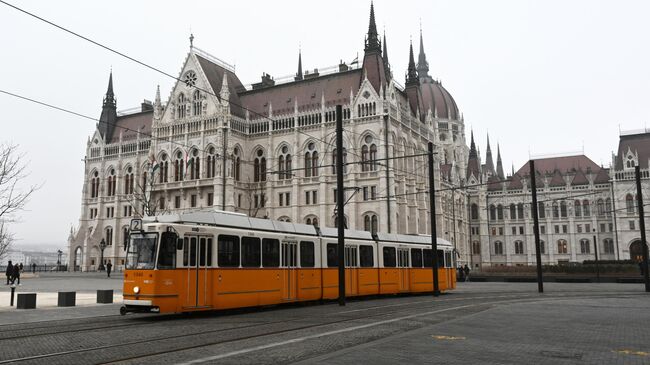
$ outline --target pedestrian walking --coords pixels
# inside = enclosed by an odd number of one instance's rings
[[[22,273],[23,269],[23,265],[22,261],[19,265],[19,269]]]
[[[106,263],[107,277],[111,278],[110,277],[112,266],[112,264],[110,260],[109,259],[107,265]]]
[[[17,279],[17,285],[20,285],[20,268],[19,264],[15,264],[13,268],[12,283],[13,285]]]
[[[31,266],[32,266],[32,273],[35,274],[36,270],[36,266],[37,266],[35,262],[33,262]]]
[[[468,265],[466,263],[463,268],[464,274],[464,279],[467,283],[469,281],[469,277],[470,269]]]
[[[457,269],[457,281],[464,281],[464,270],[462,266],[459,266]]]
[[[13,268],[12,261],[8,261],[8,264],[6,269],[7,283],[6,285],[8,285],[13,282]]]

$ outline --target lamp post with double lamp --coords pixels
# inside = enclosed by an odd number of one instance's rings
[[[100,258],[100,262],[98,267],[98,271],[102,271],[105,269],[103,261],[103,254],[104,250],[106,247],[106,243],[104,238],[103,237],[99,245],[100,249],[100,254],[101,252]]]
[[[593,235],[595,254],[595,262],[596,270],[597,282],[600,283],[599,261],[598,256],[598,243],[596,235],[596,228],[593,228]]]

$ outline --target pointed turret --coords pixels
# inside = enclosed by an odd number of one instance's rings
[[[379,39],[375,20],[374,7],[373,1],[371,2],[370,15],[368,32],[366,40],[365,48],[366,54],[370,51],[376,51],[381,52],[381,47]]]
[[[409,58],[408,71],[406,77],[406,86],[413,85],[419,86],[419,80],[417,76],[417,71],[415,63],[414,58],[412,43],[412,41],[410,45]]]
[[[392,74],[390,68],[390,64],[388,58],[387,44],[385,31],[384,30],[383,39],[383,56],[382,56],[384,63],[384,68],[387,78],[392,78]]]
[[[494,165],[489,139],[489,135],[488,133],[487,140],[486,157],[486,161],[485,165],[487,172],[492,174],[496,174],[494,167]]]
[[[366,74],[369,81],[378,94],[382,84],[387,83],[387,75],[382,57],[381,43],[377,31],[375,20],[374,6],[371,2],[369,27],[365,42],[365,49],[363,63],[363,69]],[[359,84],[364,81],[363,75]]]
[[[426,55],[424,51],[423,40],[422,29],[420,29],[420,48],[417,67],[417,72],[420,79],[428,77],[429,65],[426,59]]]
[[[303,79],[303,73],[301,57],[301,50],[299,50],[299,51],[298,70],[294,79],[296,81],[304,80]]]
[[[471,139],[470,148],[467,166],[466,178],[469,179],[472,175],[478,181],[480,181],[480,167],[479,169],[480,163],[478,157],[478,150],[477,152],[472,129],[471,134]]]
[[[162,111],[163,111],[160,94],[160,88],[158,84],[157,87],[156,94],[155,98],[153,108],[154,106],[154,119],[160,119],[162,116]]]
[[[497,175],[501,180],[505,179],[504,171],[503,168],[502,161],[500,153],[500,147],[498,143],[497,148]]]
[[[102,111],[99,122],[98,127],[100,133],[106,143],[108,143],[112,137],[113,131],[117,122],[116,101],[113,90],[112,70],[109,77],[108,89],[105,96],[103,100],[103,104]]]

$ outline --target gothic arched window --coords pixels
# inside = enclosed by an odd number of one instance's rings
[[[202,110],[202,106],[201,97],[199,90],[195,90],[193,94],[192,105],[192,115],[194,116],[201,115]]]
[[[185,118],[186,114],[186,99],[184,94],[180,93],[177,99],[177,117],[180,118]]]
[[[206,159],[207,161],[206,172],[207,178],[214,178],[216,174],[216,159],[217,157],[215,153],[215,148],[211,146],[208,150],[208,154]]]
[[[164,152],[161,156],[161,161],[158,168],[159,168],[160,172],[159,173],[159,181],[160,183],[164,183],[168,182],[168,177],[169,161],[167,160],[167,156]]]
[[[190,170],[190,179],[192,180],[196,179],[200,179],[200,160],[199,153],[198,149],[193,149],[191,153],[192,155],[190,159],[188,160],[188,164],[187,169]]]
[[[364,138],[364,143],[362,147],[361,157],[362,161],[362,171],[376,171],[377,147],[373,141],[373,137],[370,135],[366,135]]]
[[[92,176],[91,181],[91,198],[95,198],[98,197],[98,194],[100,182],[99,175],[97,171],[95,171]]]
[[[114,169],[109,170],[109,175],[106,182],[107,192],[107,196],[114,196],[116,191],[116,180],[117,180]]]
[[[262,149],[258,149],[254,161],[254,182],[266,181],[266,159],[264,156],[264,152]]]
[[[279,169],[279,180],[291,179],[293,175],[292,171],[292,160],[291,155],[287,146],[286,145],[281,148],[279,159],[278,157],[279,163],[278,162]]]
[[[590,204],[588,200],[583,200],[583,205],[582,203],[583,209],[583,216],[587,217],[590,216]]]
[[[582,215],[581,202],[578,200],[577,199],[574,203],[574,211],[575,217],[579,217]]]
[[[177,151],[176,158],[174,162],[174,181],[183,181],[184,173],[184,164],[183,155],[181,151]]]
[[[124,194],[133,194],[134,190],[134,177],[133,170],[131,166],[129,166],[125,175],[124,176]]]
[[[319,165],[318,160],[318,153],[316,149],[315,143],[310,142],[307,147],[307,152],[306,150],[304,159],[305,167],[304,165],[305,173],[305,177],[318,176],[318,169]]]
[[[240,181],[240,175],[241,163],[240,152],[238,147],[235,147],[233,153],[232,160],[233,164],[232,169],[232,175],[235,180],[236,181]]]

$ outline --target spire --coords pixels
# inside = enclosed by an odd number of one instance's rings
[[[298,71],[294,79],[296,81],[303,80],[303,74],[301,56],[301,49],[299,49],[299,54],[298,67]]]
[[[391,78],[391,74],[390,65],[388,60],[388,56],[387,45],[385,30],[383,36],[383,59],[385,72],[388,78]]]
[[[478,156],[474,139],[473,130],[471,132],[471,141],[470,145],[469,158],[477,158]]]
[[[495,172],[494,165],[489,139],[489,133],[487,136],[486,161],[486,167],[487,171],[492,173],[493,175]]]
[[[106,95],[104,99],[103,105],[104,107],[108,106],[115,105],[115,101],[113,89],[112,70],[111,70],[109,78],[109,81],[107,90]]]
[[[417,73],[415,64],[413,51],[412,42],[410,44],[408,71],[406,79],[406,86],[413,85],[419,85],[419,80],[417,76]]]
[[[423,78],[428,77],[429,65],[426,59],[426,56],[424,51],[423,40],[422,29],[420,24],[420,48],[417,67],[418,77]]]
[[[376,26],[374,10],[374,5],[371,1],[370,16],[368,32],[366,40],[365,51],[367,53],[370,51],[376,51],[381,52],[381,47]]]
[[[116,102],[113,90],[112,70],[110,73],[108,86],[106,94],[103,100],[102,112],[99,121],[98,127],[100,134],[104,139],[104,141],[108,143],[112,137],[113,132],[117,119]]]
[[[502,161],[500,153],[500,147],[498,143],[497,145],[497,175],[501,180],[505,179],[505,177],[503,169]]]
[[[471,132],[471,139],[470,148],[467,165],[466,178],[470,178],[472,176],[477,179],[480,179],[480,164],[476,147],[473,134],[473,129]]]
[[[228,74],[224,72],[222,83],[222,86],[219,95],[223,103],[228,103],[230,96],[228,81]]]
[[[160,94],[160,89],[159,85],[157,85],[156,96],[155,95],[154,108],[154,119],[158,119],[163,116],[162,115],[162,111],[163,111]]]

